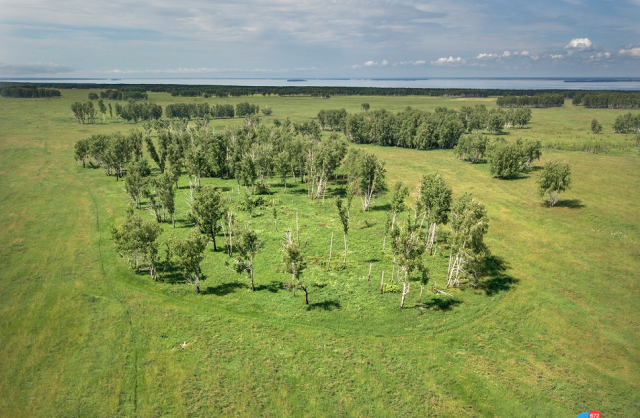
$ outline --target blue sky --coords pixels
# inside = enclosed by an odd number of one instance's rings
[[[110,1],[74,0],[0,0],[0,76],[95,77],[111,76],[144,78],[153,77],[332,77],[543,76],[640,76],[640,0],[594,1],[577,0],[493,1],[315,0],[242,0],[227,2],[200,0],[180,2],[165,0]]]

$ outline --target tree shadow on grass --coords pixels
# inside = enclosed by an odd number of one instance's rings
[[[585,206],[580,199],[567,199],[563,200],[558,200],[555,205],[554,207],[561,207],[573,209],[580,209],[585,207]],[[549,207],[548,202],[544,202],[544,206]]]
[[[317,309],[328,311],[336,309],[341,309],[341,305],[339,301],[337,300],[326,300],[326,301],[309,304],[306,309],[309,311]]]
[[[452,298],[434,298],[429,301],[421,303],[416,304],[415,308],[419,308],[435,310],[440,311],[448,311],[452,310],[456,306],[462,304],[462,301]]]
[[[504,292],[509,290],[520,281],[506,273],[509,266],[501,257],[493,255],[485,258],[480,270],[482,277],[478,284],[478,288],[485,292],[486,296],[493,296],[501,292]]]
[[[171,265],[165,266],[163,262],[157,267],[158,271],[158,281],[160,281],[171,284],[180,284],[187,283],[184,276],[179,269]],[[149,274],[148,271],[145,273]]]
[[[276,293],[283,289],[283,283],[275,280],[274,280],[269,283],[270,284],[264,285],[259,285],[255,287],[256,291],[261,291],[265,290],[270,292],[272,293]]]
[[[514,181],[528,179],[530,176],[525,172],[518,172],[506,177],[500,177],[496,178],[499,180],[506,181]]]
[[[223,296],[235,292],[237,289],[249,287],[243,283],[233,282],[231,283],[225,283],[215,286],[209,286],[203,290],[202,294],[212,294],[218,296]]]
[[[389,203],[385,203],[387,204],[372,206],[370,206],[369,210],[372,211],[387,211],[391,210],[391,204]]]

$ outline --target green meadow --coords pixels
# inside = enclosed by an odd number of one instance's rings
[[[277,232],[270,206],[238,214],[243,221],[250,220],[263,244],[255,264],[256,292],[251,292],[247,278],[225,267],[226,253],[206,248],[200,295],[178,275],[160,273],[160,281],[154,283],[146,272],[134,273],[116,253],[109,230],[124,221],[128,198],[122,184],[99,169],[82,168],[73,158],[75,141],[97,133],[127,132],[140,126],[108,118],[93,125],[75,123],[70,103],[87,100],[88,90],[63,90],[60,99],[0,99],[0,417],[180,417],[185,416],[318,417],[574,417],[583,411],[598,410],[605,417],[634,417],[640,412],[640,155],[634,135],[613,133],[614,118],[629,111],[574,107],[568,100],[562,108],[534,109],[531,123],[524,129],[507,131],[506,140],[527,139],[543,141],[543,155],[537,166],[550,159],[568,160],[572,167],[573,189],[559,195],[558,205],[550,209],[536,191],[537,169],[509,181],[491,178],[488,165],[457,161],[452,150],[420,151],[386,147],[349,145],[362,148],[385,160],[389,186],[399,179],[411,187],[410,203],[422,174],[441,173],[453,188],[454,197],[468,191],[486,205],[489,221],[488,243],[492,268],[477,287],[449,289],[453,297],[431,293],[432,284],[444,288],[449,252],[442,242],[434,257],[425,257],[431,279],[420,299],[418,285],[408,295],[405,309],[399,310],[401,293],[378,294],[382,272],[390,276],[393,255],[382,247],[389,194],[375,199],[370,212],[363,212],[356,198],[352,207],[347,266],[342,267],[342,231],[332,199],[309,201],[304,184],[289,183],[286,195],[278,179],[271,179],[271,200],[278,209]],[[431,111],[440,106],[452,108],[478,104],[494,107],[496,98],[364,97],[334,97],[327,99],[300,97],[183,98],[151,92],[148,99],[162,105],[183,102],[235,103],[247,101],[274,109],[263,123],[276,119],[303,122],[315,117],[320,109],[359,111],[361,102],[396,112],[409,106]],[[297,214],[308,267],[302,278],[311,284],[307,307],[302,290],[293,295],[282,285],[291,279],[283,270],[279,246],[286,228],[294,228]],[[186,235],[192,226],[187,219],[188,178],[181,177],[177,194],[176,229],[164,223],[161,241]],[[220,187],[235,206],[239,199],[237,181],[205,178],[202,183]],[[605,151],[597,154],[577,150],[584,144],[600,144]],[[604,127],[602,134],[591,134],[590,125],[595,117]],[[242,120],[212,120],[216,130]],[[339,194],[343,186],[331,182],[328,195]],[[331,270],[327,266],[332,232],[334,239]]]

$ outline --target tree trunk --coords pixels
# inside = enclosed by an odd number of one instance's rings
[[[328,263],[328,267],[327,269],[329,272],[330,268],[331,258],[332,254],[333,236],[333,231],[331,235],[330,250]]]
[[[372,267],[372,263],[370,263],[369,271],[367,280],[369,283],[371,274]]]
[[[383,294],[384,288],[384,271],[382,271],[382,274],[380,288],[380,294]]]
[[[406,296],[409,292],[410,288],[410,284],[407,283],[406,280],[403,283],[403,290],[400,308],[402,309],[404,308],[405,298]]]
[[[344,263],[346,267],[347,257],[347,250],[348,250],[346,237],[346,233],[344,233],[344,243],[345,247],[344,262]]]
[[[251,268],[249,270],[251,286],[252,291],[255,291],[254,283],[253,272],[253,266],[251,266]]]

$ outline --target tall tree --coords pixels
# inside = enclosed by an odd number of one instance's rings
[[[538,179],[538,190],[541,196],[549,195],[549,206],[551,207],[555,206],[557,199],[559,193],[568,190],[571,186],[571,170],[568,162],[564,161],[563,162],[552,160],[545,163]]]
[[[403,289],[400,308],[404,308],[406,295],[410,292],[411,282],[411,276],[414,271],[418,271],[420,275],[421,291],[428,278],[428,271],[422,260],[422,255],[425,250],[424,244],[420,238],[417,230],[411,224],[409,217],[405,224],[395,229],[392,233],[393,240],[392,245],[398,264],[400,280],[403,282]]]
[[[397,214],[407,209],[404,201],[409,193],[409,188],[400,181],[399,181],[394,184],[393,190],[393,195],[391,205],[392,215],[392,219],[390,229],[393,230],[397,218]]]
[[[200,294],[200,280],[203,278],[200,264],[205,256],[203,254],[207,244],[207,238],[202,235],[198,229],[194,228],[185,239],[175,241],[172,251],[177,264],[181,269],[183,273],[189,280],[193,280],[196,287],[196,291]]]
[[[291,288],[295,297],[295,288],[296,284],[295,281],[297,278],[297,286],[301,288],[305,293],[305,303],[309,304],[308,295],[308,287],[303,284],[300,277],[303,271],[306,267],[306,263],[302,254],[299,241],[293,237],[292,229],[288,229],[281,244],[281,249],[283,253],[283,260],[286,271],[292,274],[292,284]]]
[[[82,161],[83,167],[85,169],[85,161],[90,155],[90,139],[81,139],[76,142],[75,147],[75,161]]]
[[[195,195],[191,210],[189,217],[197,225],[201,232],[207,234],[213,242],[214,246],[214,251],[217,251],[216,236],[219,231],[220,227],[219,223],[227,211],[221,191],[208,185],[201,188]]]
[[[127,174],[124,180],[125,189],[136,208],[139,208],[139,204],[142,196],[146,194],[147,180],[146,178],[150,175],[150,169],[146,160],[140,160],[142,161],[130,163],[127,167]]]
[[[452,188],[448,186],[443,177],[439,174],[431,174],[423,176],[419,186],[419,198],[422,204],[422,207],[426,214],[427,226],[426,242],[431,254],[433,254],[433,247],[437,230],[437,224],[447,224],[452,198]]]
[[[345,163],[349,184],[356,195],[360,196],[363,206],[363,210],[367,211],[374,196],[384,192],[387,188],[385,179],[386,173],[383,161],[379,161],[376,156],[362,151],[352,150],[349,154]]]
[[[254,259],[261,245],[254,230],[251,229],[249,225],[245,225],[245,227],[240,230],[236,238],[236,248],[238,255],[235,261],[235,268],[237,273],[247,272],[249,278],[252,291],[255,291],[254,280]]]
[[[143,266],[148,268],[152,279],[157,281],[157,269],[156,271],[158,250],[157,239],[163,230],[155,223],[144,220],[130,208],[127,214],[126,222],[119,228],[114,226],[111,231],[118,253],[127,260],[131,268],[138,270]]]
[[[347,236],[349,228],[350,220],[349,208],[349,204],[345,205],[341,197],[337,197],[335,204],[337,209],[339,218],[342,225],[343,231],[345,251],[344,256],[344,263],[346,266],[347,258],[347,253],[348,249],[347,244]]]
[[[484,236],[488,230],[488,220],[485,206],[479,202],[469,193],[465,193],[453,202],[450,216],[452,233],[450,237],[451,253],[449,263],[447,287],[459,285],[461,277],[466,276],[475,271],[478,263],[482,256],[488,254],[488,249],[484,242]]]

